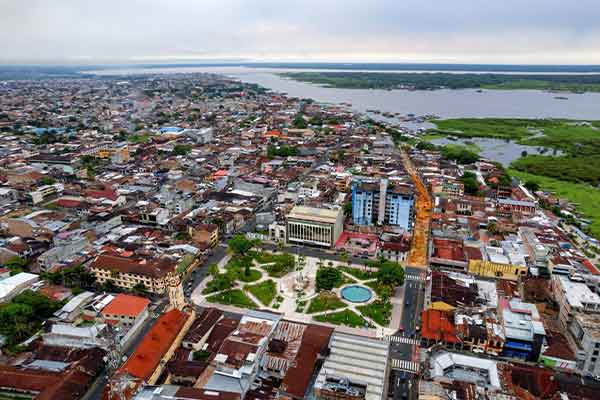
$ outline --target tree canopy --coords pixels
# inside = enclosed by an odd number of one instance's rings
[[[342,272],[338,269],[331,267],[322,267],[318,269],[316,276],[316,287],[318,291],[325,290],[331,290],[335,287],[338,287],[342,282],[343,277]]]

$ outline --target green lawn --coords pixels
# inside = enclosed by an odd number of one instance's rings
[[[258,307],[242,290],[238,289],[233,289],[235,290],[230,290],[214,295],[207,297],[206,300],[211,303],[216,303],[228,305],[232,305],[237,307],[246,308],[254,308]]]
[[[363,315],[371,319],[381,326],[386,326],[389,324],[391,315],[392,308],[392,304],[390,302],[384,303],[380,301],[376,301],[372,303],[367,305],[359,306],[357,308]]]
[[[314,313],[342,308],[347,305],[342,301],[334,294],[330,292],[322,292],[310,302],[309,309],[308,307],[307,313],[311,314]]]
[[[246,285],[245,290],[249,291],[253,295],[265,306],[269,306],[277,294],[277,290],[276,283],[272,280],[267,280],[255,285]]]
[[[339,267],[339,269],[353,276],[359,280],[364,280],[371,279],[375,277],[375,272],[368,271],[363,269],[348,267]]]
[[[593,221],[590,227],[592,235],[600,239],[600,190],[585,184],[567,182],[556,179],[526,173],[510,169],[509,174],[519,177],[522,181],[534,181],[538,183],[543,190],[555,193],[558,197],[565,198],[577,205],[577,209],[589,219]]]
[[[315,320],[321,322],[325,322],[338,325],[344,325],[354,327],[364,327],[369,324],[363,317],[352,311],[347,309],[341,311],[317,316],[314,317]]]
[[[259,271],[255,269],[250,269],[249,273],[250,274],[246,275],[244,270],[243,270],[238,273],[238,278],[240,281],[247,282],[253,282],[258,280],[262,277],[262,273]]]

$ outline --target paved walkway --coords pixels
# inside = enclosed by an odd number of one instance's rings
[[[304,310],[308,308],[311,300],[318,296],[314,286],[320,258],[306,257],[306,264],[301,274],[308,279],[309,284],[304,290],[305,295],[299,298],[294,286],[298,271],[291,272],[280,278],[270,277],[264,267],[270,264],[259,264],[254,260],[253,268],[261,272],[261,278],[253,282],[245,282],[237,281],[233,287],[227,290],[237,289],[244,290],[244,286],[259,284],[268,280],[273,280],[277,286],[277,294],[284,299],[277,308],[272,307],[276,300],[271,304],[266,305],[261,303],[251,292],[243,291],[259,308],[283,314],[288,319],[295,321],[307,323],[314,322],[313,317],[340,311],[347,309],[361,316],[374,327],[372,328],[355,328],[345,327],[341,330],[351,333],[365,335],[365,331],[371,331],[367,336],[378,337],[395,333],[397,329],[392,321],[390,328],[382,326],[360,312],[357,307],[368,303],[355,304],[344,299],[339,295],[341,288],[334,290],[345,306],[334,310],[327,310],[311,314],[307,314],[303,312],[297,312],[297,302],[302,301],[306,303]],[[208,276],[196,287],[191,295],[192,302],[199,306],[211,305],[224,310],[231,310],[235,312],[244,313],[245,309],[219,304],[212,304],[207,302],[206,298],[223,292],[213,292],[205,296],[202,292],[213,277]],[[353,283],[364,285],[373,280],[372,278],[361,280],[343,270],[342,275]],[[218,263],[219,273],[227,272],[225,267],[232,257],[228,254]],[[392,316],[399,314],[394,303],[396,299],[390,299],[394,305]],[[334,265],[347,267],[349,265],[334,261]],[[401,319],[401,306],[400,315],[396,318]],[[376,301],[375,297],[370,301]],[[338,327],[337,325],[325,324]]]

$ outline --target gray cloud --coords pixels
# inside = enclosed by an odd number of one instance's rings
[[[166,60],[194,60],[241,57],[255,60],[412,61],[518,63],[600,63],[600,3],[596,0],[397,0],[161,0],[0,0],[0,62],[144,62]]]

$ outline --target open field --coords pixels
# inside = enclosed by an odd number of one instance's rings
[[[526,173],[509,168],[509,174],[518,177],[524,181],[533,181],[538,183],[543,190],[555,193],[558,197],[565,198],[577,205],[577,209],[589,219],[593,221],[590,227],[593,236],[600,238],[600,190],[585,184],[567,182],[552,178],[536,175]]]

